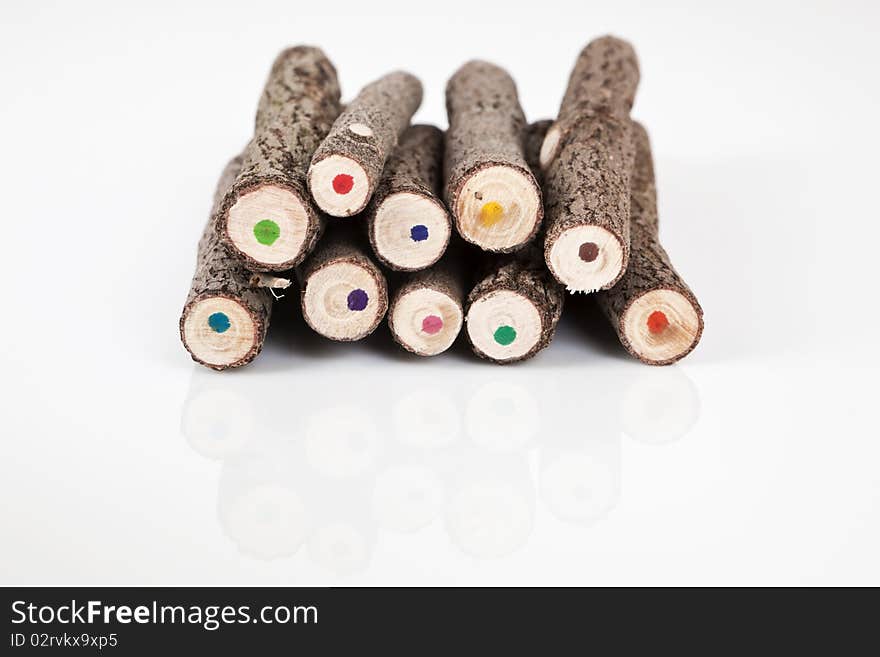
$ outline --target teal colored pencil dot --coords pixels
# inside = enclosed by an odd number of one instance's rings
[[[224,312],[215,312],[208,317],[208,324],[211,329],[217,333],[223,333],[229,329],[231,325],[229,318]]]
[[[513,327],[506,325],[502,325],[496,329],[493,335],[495,341],[502,346],[506,346],[512,343],[516,338],[517,333]]]
[[[262,220],[255,224],[253,229],[254,235],[259,243],[270,247],[280,236],[280,228],[277,223],[271,220]]]

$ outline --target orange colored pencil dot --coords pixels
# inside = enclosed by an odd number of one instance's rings
[[[483,225],[487,227],[490,227],[497,223],[502,217],[504,213],[504,209],[502,205],[495,201],[489,201],[482,206],[480,210],[480,220]]]
[[[654,311],[648,316],[647,323],[648,329],[651,334],[658,334],[664,331],[668,327],[669,323],[667,316],[661,311]]]

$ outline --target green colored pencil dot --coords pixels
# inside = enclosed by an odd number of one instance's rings
[[[502,346],[506,346],[512,343],[516,338],[516,331],[513,327],[506,325],[502,325],[496,329],[493,336],[496,342]]]
[[[255,224],[253,229],[254,235],[258,242],[269,247],[277,240],[280,235],[280,228],[277,223],[271,220],[262,220]]]

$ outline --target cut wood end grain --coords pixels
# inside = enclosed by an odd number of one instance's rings
[[[529,354],[540,341],[542,333],[542,323],[541,314],[532,301],[519,293],[509,290],[495,290],[477,299],[470,305],[466,319],[468,336],[475,349],[496,362],[506,362],[518,360]]]
[[[558,238],[547,245],[546,256],[547,265],[556,279],[565,285],[570,292],[591,292],[612,287],[623,275],[623,248],[617,237],[611,232],[599,226],[593,225],[582,225],[563,231]]]
[[[550,165],[558,152],[560,140],[562,133],[561,129],[558,125],[554,125],[549,128],[541,145],[539,156],[539,165],[544,171]]]
[[[643,361],[650,364],[669,364],[678,360],[689,353],[696,345],[702,331],[702,316],[687,297],[677,291],[666,289],[654,289],[639,296],[631,302],[622,319],[623,332],[633,352]]]
[[[454,212],[462,238],[487,250],[498,252],[512,251],[526,243],[536,232],[542,216],[540,195],[536,181],[530,174],[514,167],[503,165],[494,165],[481,168],[466,178],[455,200]]]
[[[257,263],[274,267],[296,265],[303,255],[303,248],[309,231],[310,219],[306,206],[295,192],[273,185],[263,185],[241,195],[230,208],[226,220],[225,230],[233,248]]]
[[[196,359],[210,367],[220,369],[236,365],[251,355],[258,346],[258,334],[256,322],[248,309],[235,299],[223,296],[205,296],[191,303],[182,325],[182,335],[185,346]]]
[[[323,265],[306,279],[302,297],[302,307],[303,315],[310,327],[323,336],[338,341],[354,341],[364,338],[375,330],[387,311],[388,299],[386,283],[379,272],[347,260],[336,260]]]
[[[369,177],[361,164],[347,156],[334,154],[311,164],[308,175],[309,189],[316,203],[323,212],[335,217],[346,217],[354,215],[363,210],[369,200],[372,191]]]
[[[434,199],[423,195],[407,192],[401,192],[388,195],[378,207],[371,225],[371,238],[377,255],[390,266],[397,270],[412,271],[426,268],[438,261],[445,251],[450,239],[451,229],[449,217],[444,207]]]
[[[461,329],[463,317],[460,303],[443,292],[429,288],[417,288],[399,297],[395,302],[389,318],[389,326],[396,341],[410,351],[418,355],[431,356],[444,352],[453,344]]]

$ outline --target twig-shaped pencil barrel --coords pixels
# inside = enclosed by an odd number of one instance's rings
[[[301,304],[303,316],[308,325],[319,334],[336,341],[354,341],[362,339],[374,331],[386,314],[388,303],[387,283],[383,274],[367,253],[368,248],[357,239],[357,233],[353,228],[336,225],[331,228],[311,256],[303,263],[298,272],[301,288]]]
[[[448,258],[428,269],[410,274],[394,294],[389,311],[389,327],[395,341],[412,353],[423,356],[433,356],[447,350],[454,342],[460,331],[463,321],[463,292],[461,263],[453,262]]]
[[[422,85],[416,77],[404,72],[393,72],[366,86],[338,117],[329,133],[313,155],[309,172],[309,189],[318,206],[329,215],[339,217],[352,216],[364,209],[376,189],[384,164],[422,101]]]
[[[703,329],[703,312],[694,294],[673,267],[667,253],[659,241],[655,178],[648,134],[640,124],[632,123],[636,157],[632,179],[631,222],[632,253],[626,273],[614,287],[597,295],[597,301],[611,322],[625,348],[643,362],[655,365],[664,365],[672,363],[687,355],[698,343]]]
[[[487,62],[473,61],[461,67],[447,83],[446,94],[449,128],[447,132],[444,167],[445,197],[458,231],[463,238],[487,251],[505,253],[518,250],[536,236],[543,214],[541,192],[524,156],[523,133],[526,124],[514,81],[506,71]]]
[[[451,218],[439,197],[442,180],[441,167],[444,137],[440,129],[427,125],[416,125],[408,128],[403,134],[398,145],[387,161],[378,187],[366,212],[370,242],[377,257],[389,268],[400,271],[414,271],[428,267],[438,261],[447,248],[451,232]]]
[[[224,199],[221,210],[224,235],[232,251],[251,269],[257,271],[284,271],[298,264],[313,248],[323,227],[321,217],[308,194],[306,176],[312,154],[328,131],[340,110],[340,91],[334,67],[321,50],[313,47],[300,46],[284,50],[274,62],[257,110],[254,136],[244,151],[241,171]]]
[[[610,287],[619,280],[626,268],[630,250],[629,219],[629,181],[633,160],[629,115],[639,78],[638,63],[632,47],[626,42],[610,37],[603,37],[588,44],[581,53],[574,68],[556,123],[547,133],[540,157],[544,173],[546,220],[544,253],[547,264],[553,275],[571,291],[589,292]]]
[[[503,258],[473,289],[468,296],[466,307],[466,324],[468,337],[476,354],[497,363],[508,363],[531,358],[550,343],[561,315],[565,292],[549,273],[537,248],[530,248],[518,254]]]
[[[219,181],[209,219],[199,244],[196,269],[179,323],[182,342],[195,361],[216,370],[243,365],[251,361],[261,350],[268,326],[273,299],[267,289],[253,286],[251,273],[229,254],[222,241],[218,210],[225,192],[232,184],[242,167],[242,159],[240,155],[227,165]]]
[[[564,291],[547,270],[539,248],[534,245],[515,255],[498,259],[489,267],[487,275],[471,290],[466,303],[466,321],[469,340],[476,354],[498,363],[513,362],[530,358],[550,343],[562,311],[564,299]],[[526,126],[522,133],[525,161],[532,167],[536,180],[542,176],[536,168],[539,149],[550,124],[546,119]]]

